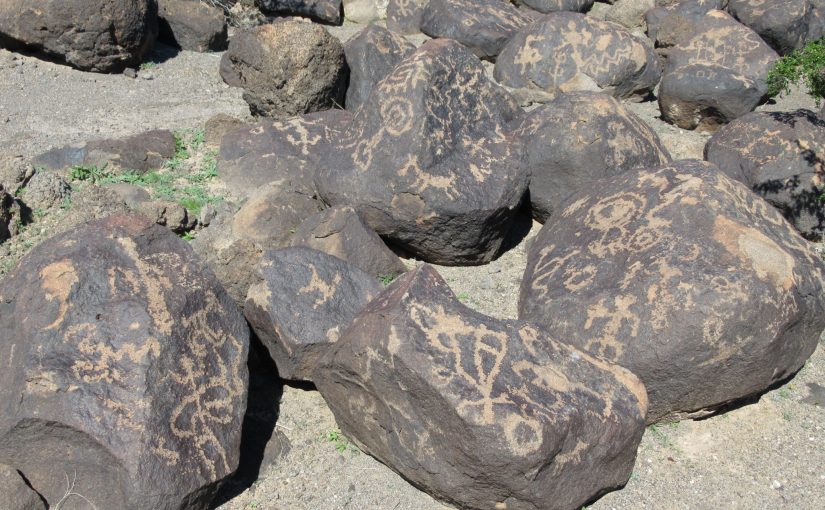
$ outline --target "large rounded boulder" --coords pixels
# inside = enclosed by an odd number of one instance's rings
[[[820,199],[825,190],[825,122],[816,114],[808,110],[799,110],[792,112],[754,112],[740,118],[719,130],[708,142],[705,148],[705,159],[715,164],[729,176],[742,182],[779,209],[792,224],[805,236],[811,239],[820,239],[825,231],[825,203]]]
[[[742,23],[755,31],[773,48],[780,54],[786,54],[805,45],[808,38],[809,26],[814,16],[814,7],[810,0],[729,0],[727,8],[729,13]]]
[[[643,430],[646,402],[645,388],[631,372],[584,353],[525,322],[495,320],[463,306],[434,269],[424,264],[398,280],[364,308],[340,339],[321,360],[315,375],[316,385],[331,408],[342,431],[361,448],[431,495],[463,509],[481,510],[500,509],[526,510],[575,509],[609,490],[622,486],[629,478]]]
[[[348,130],[337,133],[332,142],[320,147],[320,161],[316,181],[321,198],[330,205],[352,205],[379,235],[427,261],[451,265],[482,264],[496,256],[520,205],[528,184],[528,174],[520,148],[505,131],[505,125],[521,113],[511,96],[487,78],[481,62],[457,42],[440,39],[427,42],[401,63],[374,88],[368,100],[356,114]]]
[[[519,318],[543,324],[553,335],[632,370],[645,383],[650,399],[648,422],[706,414],[734,401],[757,394],[795,373],[814,351],[825,323],[824,263],[775,208],[710,164],[687,160],[662,168],[627,172],[571,197],[565,208],[539,232],[530,250],[519,301]]]
[[[346,98],[346,108],[354,112],[366,101],[374,86],[394,69],[396,65],[415,50],[415,46],[403,37],[377,25],[371,24],[347,41],[344,46],[345,53],[350,72],[350,78]]]
[[[244,89],[243,96],[254,115],[273,117],[285,117],[329,109],[337,105],[343,105],[346,91],[347,71],[343,45],[321,25],[293,20],[283,20],[262,25],[249,30],[242,30],[235,34],[221,60],[220,73],[226,83]]]
[[[0,375],[0,462],[15,466],[51,507],[115,509],[206,509],[223,480],[238,468],[241,425],[246,408],[249,330],[241,314],[210,272],[203,269],[186,242],[142,216],[120,214],[89,223],[45,241],[22,259],[13,273],[0,283],[0,354],[5,363]],[[68,482],[72,493],[83,495],[65,502]]]
[[[568,197],[580,189],[590,189],[599,180],[628,170],[662,165],[670,162],[670,156],[654,131],[637,116],[612,97],[601,93],[581,92],[560,95],[516,122],[512,133],[524,143],[531,175],[530,198],[533,217],[544,223]]]
[[[661,73],[659,61],[651,45],[615,24],[597,20],[578,13],[558,12],[547,15],[517,33],[502,50],[496,62],[494,73],[496,81],[508,87],[518,89],[533,89],[550,93],[558,91],[567,92],[582,90],[603,91],[622,98],[645,96],[658,84]]]
[[[5,0],[0,3],[0,47],[14,50],[21,49],[35,52],[49,59],[53,59],[84,71],[104,72],[118,72],[129,66],[136,66],[151,49],[158,32],[158,8],[156,0]]]
[[[304,16],[322,22],[334,24],[340,24],[343,20],[342,0],[255,0],[255,4],[264,14],[287,16]]]

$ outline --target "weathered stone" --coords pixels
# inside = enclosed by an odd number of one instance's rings
[[[684,129],[696,129],[712,131],[724,124],[753,110],[765,96],[767,92],[766,80],[768,71],[778,56],[756,33],[738,22],[722,11],[712,10],[697,23],[698,31],[677,45],[669,52],[659,91],[659,105],[663,119]]]
[[[318,21],[334,24],[341,24],[343,20],[342,11],[342,0],[255,0],[256,5],[266,14],[290,15],[305,16]]]
[[[593,5],[595,0],[516,0],[515,3],[523,5],[542,13],[548,13],[562,11],[587,12]]]
[[[599,187],[572,196],[561,213],[543,227],[530,249],[519,301],[519,318],[544,324],[551,334],[627,368],[643,380],[650,398],[648,422],[704,415],[729,403],[759,393],[796,372],[813,352],[825,324],[825,297],[822,280],[825,264],[779,212],[740,183],[729,178],[711,164],[687,160],[662,168],[628,172],[603,181]]]
[[[131,209],[138,209],[143,203],[151,201],[151,196],[145,188],[134,184],[124,183],[113,183],[109,184],[105,184],[103,187],[117,194],[124,203]]]
[[[377,278],[331,255],[304,246],[265,252],[258,266],[263,280],[250,288],[244,310],[245,315],[256,335],[268,349],[277,366],[280,377],[291,380],[312,381],[318,359],[336,342],[358,312],[382,290]]]
[[[521,139],[527,155],[531,175],[530,194],[533,216],[540,222],[546,221],[569,196],[581,189],[592,189],[601,179],[633,169],[659,166],[670,162],[670,157],[654,131],[613,97],[600,93],[580,92],[559,95],[551,102],[533,111],[514,124],[514,135]]]
[[[243,128],[248,124],[245,121],[227,114],[219,113],[210,118],[204,125],[204,142],[207,146],[214,147],[220,147],[223,137],[230,132]]]
[[[32,250],[0,285],[0,357],[10,362],[0,374],[0,462],[16,466],[52,507],[67,493],[67,476],[74,493],[85,496],[62,501],[60,508],[155,509],[207,508],[219,484],[238,467],[241,420],[246,409],[248,329],[242,316],[209,271],[201,271],[199,261],[184,241],[140,215],[115,215],[51,238]]]
[[[601,91],[623,98],[647,95],[658,83],[661,73],[659,60],[649,43],[643,41],[617,25],[594,19],[578,13],[560,12],[547,15],[518,33],[504,48],[497,59],[494,74],[497,81],[505,86],[518,89],[537,89],[545,92],[586,90]]]
[[[188,0],[158,0],[160,27],[160,40],[187,50],[199,52],[212,51],[222,51],[226,49],[228,41],[228,34],[225,14],[222,9],[204,2]]]
[[[228,51],[222,57],[220,68],[221,76],[228,85],[244,88],[243,96],[255,116],[283,117],[329,109],[343,104],[346,91],[347,72],[343,45],[321,25],[293,20],[281,20],[236,33],[230,42]]]
[[[351,119],[351,114],[341,110],[330,110],[304,116],[275,121],[265,121],[230,132],[223,136],[217,163],[220,177],[232,192],[245,196],[256,192],[263,186],[271,182],[290,182],[292,188],[307,194],[315,194],[314,174],[318,164],[316,160],[320,145],[327,143],[333,132],[344,128]]]
[[[357,110],[367,99],[374,86],[394,69],[401,61],[415,50],[415,46],[402,37],[377,25],[370,25],[346,42],[344,46],[347,61],[350,71],[350,79],[346,97],[346,109],[353,111]]]
[[[159,200],[157,201],[151,201],[141,202],[136,205],[135,209],[149,218],[159,225],[165,226],[176,233],[181,234],[194,228],[197,222],[196,216],[188,211],[184,206],[179,203],[165,200]]]
[[[4,508],[11,510],[46,510],[46,506],[40,496],[28,486],[17,470],[0,463],[0,495],[2,495]]]
[[[531,19],[509,3],[498,0],[431,0],[423,6],[420,28],[422,32],[432,37],[454,39],[468,47],[479,58],[494,60],[504,46],[515,34],[520,29],[529,23]]]
[[[675,4],[655,8],[648,11],[645,16],[648,29],[647,34],[654,42],[656,47],[660,48],[659,53],[666,56],[668,48],[675,46],[685,40],[689,39],[702,30],[702,20],[706,14],[712,10],[724,8],[725,0],[684,0]]]
[[[45,171],[40,171],[35,173],[26,185],[23,200],[26,205],[33,210],[39,209],[43,210],[51,208],[57,205],[61,205],[65,199],[71,195],[71,187],[61,176],[53,172]]]
[[[300,225],[292,238],[292,246],[307,246],[342,259],[374,277],[393,277],[405,272],[406,268],[400,258],[387,247],[381,239],[363,220],[354,208],[346,206],[339,206],[324,210],[308,218]]]
[[[12,154],[0,154],[0,187],[3,187],[9,194],[16,194],[35,173],[35,169],[22,155]]]
[[[780,54],[786,54],[805,45],[813,9],[810,0],[729,0],[727,8],[729,13],[739,21],[753,30],[775,50]]]
[[[597,16],[600,19],[616,23],[626,28],[631,29],[644,26],[645,22],[645,14],[655,7],[655,0],[617,0],[611,4],[605,6]]]
[[[4,0],[0,5],[0,47],[14,50],[21,49],[35,52],[47,58],[54,59],[82,70],[100,72],[120,72],[124,67],[138,65],[151,48],[157,35],[157,2],[153,0],[135,0],[127,2],[119,0]]]
[[[386,25],[389,30],[403,34],[414,34],[420,32],[423,8],[427,0],[390,0],[387,9],[387,18]]]
[[[804,236],[814,240],[821,239],[825,228],[825,204],[819,199],[825,190],[823,179],[825,172],[825,121],[809,110],[798,110],[793,112],[754,112],[740,118],[719,130],[708,142],[705,148],[705,159],[715,164],[729,176],[743,183],[780,210],[783,214]]]
[[[343,0],[343,4],[344,14],[346,19],[357,23],[369,23],[376,20],[386,18],[388,0]]]
[[[568,346],[526,322],[493,320],[462,305],[432,267],[424,265],[408,273],[368,304],[320,363],[314,381],[332,410],[343,433],[364,450],[431,495],[465,509],[539,509],[578,508],[600,494],[624,484],[630,475],[643,428],[646,405],[645,389],[633,374]]]
[[[505,124],[521,113],[513,99],[488,79],[480,61],[457,42],[441,39],[426,42],[374,88],[369,102],[361,108],[347,131],[336,136],[334,142],[321,147],[321,161],[316,178],[319,194],[329,205],[352,205],[379,235],[427,261],[452,265],[485,263],[495,257],[518,209],[527,186],[528,176],[521,150],[503,130]]]
[[[101,168],[108,165],[130,170],[141,171],[161,168],[166,161],[175,155],[176,146],[174,134],[167,130],[154,130],[119,139],[96,140],[83,144],[73,145],[50,150],[36,157],[32,163],[36,166],[56,170],[60,170],[76,166],[95,166]]]

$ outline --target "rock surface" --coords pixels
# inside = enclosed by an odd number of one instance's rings
[[[151,48],[157,35],[157,2],[153,0],[134,0],[126,2],[119,0],[4,0],[0,5],[0,47],[16,50],[21,49],[35,52],[47,58],[54,59],[84,71],[105,72],[118,72],[126,67],[138,65]]]
[[[3,464],[0,464],[0,495],[2,495],[4,508],[11,510],[46,510],[46,505],[37,493],[31,489],[16,470]]]
[[[825,206],[820,198],[825,190],[823,179],[825,172],[825,122],[811,110],[799,110],[792,112],[754,112],[740,118],[719,130],[708,142],[705,149],[705,159],[716,165],[732,178],[742,182],[777,208],[802,234],[810,239],[821,239],[825,228]]]
[[[813,7],[810,0],[729,0],[727,10],[736,19],[753,30],[775,50],[781,55],[786,54],[805,45],[807,38]]]
[[[241,422],[246,407],[248,328],[242,316],[209,271],[200,271],[197,259],[185,242],[142,216],[116,214],[49,239],[30,252],[0,286],[0,356],[10,364],[0,374],[0,462],[15,465],[52,507],[67,493],[67,476],[73,482],[72,491],[85,497],[63,502],[65,508],[87,508],[87,501],[97,508],[161,509],[206,508],[221,481],[238,467]]]
[[[571,196],[566,208],[541,230],[530,250],[519,301],[519,318],[544,324],[553,335],[632,370],[645,384],[650,400],[647,422],[707,414],[720,406],[759,393],[796,372],[813,352],[825,324],[823,289],[824,263],[776,209],[711,164],[687,160],[662,168],[628,172],[604,181],[598,189]]]
[[[226,19],[222,9],[204,2],[188,0],[158,0],[160,26],[160,40],[185,50],[201,52],[210,51],[222,51],[226,49],[228,41],[228,32]]]
[[[488,79],[480,61],[458,43],[450,40],[432,40],[421,46],[373,89],[369,102],[361,108],[348,129],[320,148],[320,161],[316,181],[321,198],[330,205],[352,205],[379,235],[427,261],[450,265],[486,263],[496,256],[526,190],[528,177],[521,150],[504,131],[505,124],[521,113],[511,97]]]
[[[386,25],[389,30],[403,34],[415,34],[420,32],[421,22],[423,12],[423,8],[428,0],[389,0]]]
[[[318,21],[334,24],[339,24],[343,21],[342,12],[342,0],[255,0],[255,4],[266,14],[301,16],[305,16]]]
[[[724,8],[725,0],[684,0],[680,2],[665,6],[657,7],[646,12],[645,17],[648,29],[647,34],[654,42],[660,53],[667,56],[667,48],[672,47],[692,37],[703,29],[702,20],[708,12]]]
[[[358,312],[382,290],[377,278],[331,255],[304,246],[265,252],[258,266],[263,280],[250,288],[243,312],[256,335],[267,348],[278,369],[279,377],[290,380],[312,381],[318,359],[336,342]]]
[[[647,95],[657,84],[661,75],[659,60],[648,42],[643,41],[617,25],[590,18],[578,13],[558,12],[546,16],[522,30],[508,42],[497,59],[494,72],[495,79],[503,85],[517,89],[534,89],[550,93],[558,91],[567,92],[582,90],[603,91],[622,98]]]
[[[580,92],[558,95],[554,100],[534,110],[515,123],[513,134],[524,143],[531,175],[530,195],[533,217],[543,223],[576,191],[600,186],[600,180],[632,169],[653,167],[669,163],[670,156],[653,130],[614,98],[603,93]]]
[[[548,336],[528,323],[496,320],[462,306],[433,268],[425,265],[408,273],[377,297],[356,318],[351,327],[321,361],[314,382],[330,406],[342,431],[363,449],[435,497],[465,509],[531,509],[578,508],[596,496],[625,483],[633,467],[636,448],[642,436],[646,403],[645,387],[630,372],[590,356]]]
[[[370,25],[361,31],[345,43],[344,49],[350,72],[350,78],[346,96],[346,108],[351,111],[356,111],[368,98],[374,86],[394,69],[400,62],[415,50],[415,46],[403,37],[377,25]]]
[[[516,0],[515,3],[525,5],[542,13],[546,13],[562,11],[587,12],[593,5],[595,0]]]
[[[120,139],[109,139],[92,141],[87,143],[57,148],[48,151],[36,157],[33,162],[35,166],[58,170],[64,169],[76,166],[94,166],[100,168],[106,167],[111,165],[126,170],[145,171],[162,167],[164,163],[175,155],[176,149],[175,135],[170,130],[154,130]]]
[[[221,75],[227,84],[244,88],[244,97],[254,115],[272,117],[285,117],[329,109],[344,103],[347,75],[346,63],[342,44],[320,25],[292,20],[282,20],[259,26],[249,30],[241,30],[231,39],[228,50],[222,57],[220,68]]]

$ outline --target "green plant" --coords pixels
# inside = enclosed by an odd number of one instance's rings
[[[791,85],[803,82],[818,106],[825,95],[825,37],[810,42],[803,48],[786,55],[775,62],[767,77],[768,95],[772,97],[780,96],[789,93]]]
[[[354,453],[358,453],[359,451],[341,431],[337,429],[328,430],[324,435],[324,439],[329,442],[333,443],[335,448],[339,453],[343,453],[348,450]]]
[[[468,293],[464,292],[457,294],[457,299],[462,302],[465,302],[470,300],[470,297]]]
[[[195,239],[195,237],[193,233],[189,231],[187,231],[180,235],[182,239],[187,241],[191,241]]]
[[[378,278],[381,284],[385,287],[389,286],[397,277],[398,276],[388,275],[379,275]]]
[[[106,169],[107,165],[100,167],[93,165],[77,165],[70,168],[69,175],[70,180],[75,181],[87,181],[93,184],[98,184],[112,177]]]
[[[146,61],[146,62],[141,63],[139,68],[143,71],[148,70],[155,68],[157,64],[154,62],[150,61]]]

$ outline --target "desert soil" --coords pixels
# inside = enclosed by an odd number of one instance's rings
[[[825,348],[821,346],[796,377],[753,402],[713,418],[649,427],[643,439],[632,477],[626,487],[600,498],[589,509],[686,508],[781,508],[810,509],[825,508]],[[219,54],[178,53],[164,47],[153,54],[153,64],[135,79],[120,75],[90,74],[0,50],[0,151],[32,157],[52,147],[99,138],[120,137],[155,128],[202,128],[208,119],[219,112],[248,120],[249,112],[239,90],[226,87],[218,75]],[[265,453],[251,451],[245,475],[224,494],[219,508],[226,510],[254,509],[283,510],[383,509],[394,510],[446,508],[352,445],[338,433],[334,418],[318,392],[308,387],[288,386],[271,381],[257,386],[253,402],[263,418],[250,424],[250,434],[271,438]],[[519,283],[526,263],[526,247],[541,226],[526,220],[523,230],[529,232],[498,260],[483,267],[438,267],[461,300],[471,307],[499,318],[515,318]],[[653,127],[675,158],[701,158],[706,135],[684,131],[660,121],[655,101],[627,105]],[[23,235],[29,236],[19,249],[0,251],[0,263],[10,266],[24,251],[52,233],[46,221]],[[790,110],[802,107],[814,108],[813,102],[798,90],[791,95],[759,109]],[[330,30],[344,40],[362,27],[350,24]]]

